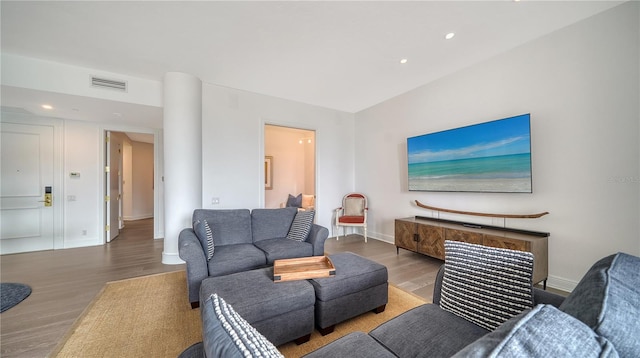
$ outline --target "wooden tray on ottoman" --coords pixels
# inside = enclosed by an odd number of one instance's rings
[[[287,259],[274,260],[274,282],[279,282],[326,277],[332,277],[336,274],[335,267],[331,261],[327,256],[314,256],[310,257]]]

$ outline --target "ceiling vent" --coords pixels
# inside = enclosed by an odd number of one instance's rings
[[[120,91],[125,92],[127,91],[127,81],[121,81],[109,79],[102,78],[94,76],[91,76],[91,87],[104,88],[111,89]]]

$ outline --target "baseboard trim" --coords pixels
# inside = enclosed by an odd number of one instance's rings
[[[578,282],[555,276],[549,275],[547,282],[547,286],[556,289],[567,292],[572,292],[575,288],[577,286]]]
[[[184,264],[186,262],[181,259],[180,258],[177,253],[169,253],[163,252],[162,255],[162,262],[163,264],[172,265]]]

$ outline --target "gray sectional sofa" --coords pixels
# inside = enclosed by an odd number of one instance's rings
[[[198,307],[200,286],[203,278],[221,276],[269,266],[278,259],[324,255],[324,245],[329,233],[327,228],[312,223],[313,212],[298,212],[297,208],[279,208],[277,209],[234,209],[226,210],[196,209],[193,214],[193,227],[183,229],[179,235],[179,256],[186,262],[188,297],[192,307]],[[304,222],[301,218],[306,220],[308,232],[296,229],[299,222]],[[292,235],[304,236],[297,239],[290,239]]]
[[[339,339],[307,355],[306,358],[332,357],[556,357],[640,357],[640,318],[640,258],[622,253],[603,258],[595,263],[567,298],[534,288],[534,308],[527,309],[490,331],[442,308],[441,300],[444,266],[440,270],[434,291],[434,302],[417,307],[381,325],[369,333],[355,332]]]
[[[640,257],[620,253],[602,258],[592,266],[567,298],[548,292],[530,287],[528,299],[532,307],[523,310],[492,329],[487,329],[462,317],[466,312],[455,314],[445,307],[452,293],[469,284],[455,281],[455,267],[448,266],[449,258],[438,274],[434,292],[434,303],[422,305],[384,323],[368,333],[353,332],[305,356],[306,358],[365,357],[500,357],[640,357],[640,341],[637,337],[640,327]],[[190,347],[179,357],[249,357],[253,356],[281,357],[275,346],[263,337],[218,296],[214,294],[204,301],[204,308],[201,312],[203,328],[203,343]],[[484,290],[477,286],[466,292],[473,295]],[[508,271],[498,268],[489,270],[501,276]],[[492,285],[486,290],[500,295]],[[499,300],[515,298],[503,296]]]

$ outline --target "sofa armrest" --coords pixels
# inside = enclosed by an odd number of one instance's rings
[[[186,228],[180,232],[178,240],[179,257],[186,262],[187,284],[187,288],[189,296],[189,300],[194,308],[199,302],[199,291],[202,280],[208,277],[208,265],[204,251],[200,242],[191,228]]]
[[[312,224],[311,229],[307,238],[306,241],[312,244],[313,248],[313,256],[319,256],[324,255],[324,248],[325,242],[328,237],[329,233],[328,229],[322,226],[316,224]]]
[[[565,297],[551,292],[534,287],[533,289],[534,299],[534,306],[541,304],[549,304],[555,306],[557,309],[561,305],[565,298]]]
[[[441,294],[442,283],[444,272],[444,265],[445,264],[441,265],[435,279],[434,286],[432,301],[433,304],[439,305]]]

